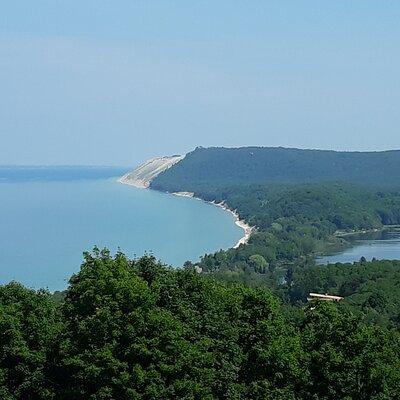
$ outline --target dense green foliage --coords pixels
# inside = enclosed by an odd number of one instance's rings
[[[291,285],[288,286],[288,294],[292,301],[305,300],[309,292],[330,293],[345,297],[344,304],[354,312],[362,316],[366,321],[388,326],[400,327],[400,261],[388,261],[388,260],[368,262],[362,261],[351,264],[338,264],[319,266],[302,269],[298,268],[293,271]]]
[[[307,150],[279,148],[243,147],[241,148],[198,148],[186,155],[184,159],[157,177],[152,183],[153,188],[165,191],[194,191],[197,186],[203,184],[213,186],[217,185],[259,183],[304,183],[330,181],[352,182],[357,184],[400,186],[400,151],[372,152],[340,152],[320,150]]]
[[[252,225],[257,227],[246,246],[206,255],[199,264],[205,272],[224,273],[226,279],[249,280],[249,276],[253,271],[265,275],[256,279],[264,281],[282,278],[290,266],[303,266],[310,263],[314,254],[325,249],[329,246],[340,246],[345,241],[334,234],[338,231],[343,231],[380,229],[384,225],[400,223],[400,194],[396,192],[384,192],[364,189],[352,185],[335,183],[335,184],[270,185],[244,185],[225,187],[210,187],[206,189],[199,188],[194,194],[204,199],[217,202],[224,201],[229,207],[238,211],[239,215]]]
[[[48,293],[31,291],[13,283],[0,288],[0,391],[3,399],[83,399],[274,399],[278,400],[303,399],[392,399],[400,397],[400,336],[396,331],[376,326],[367,326],[351,313],[332,304],[317,304],[315,308],[300,309],[291,317],[272,293],[266,290],[248,288],[242,285],[228,285],[197,273],[190,269],[175,270],[161,266],[151,256],[131,261],[121,254],[111,257],[108,251],[96,251],[86,255],[80,272],[72,277],[63,303],[57,306]]]
[[[329,248],[337,248],[347,243],[340,234],[380,229],[385,225],[396,225],[400,223],[400,210],[399,177],[394,176],[400,167],[400,152],[364,153],[346,153],[308,150],[252,148],[230,149],[195,149],[182,161],[157,177],[152,184],[153,188],[166,191],[188,191],[205,200],[225,203],[229,208],[237,210],[241,218],[256,228],[247,244],[238,248],[205,255],[197,265],[207,274],[228,282],[243,282],[248,286],[269,287],[290,304],[304,305],[310,292],[330,293],[345,297],[328,317],[325,313],[321,320],[318,307],[311,315],[324,324],[311,328],[313,334],[309,343],[304,335],[304,316],[301,310],[288,305],[285,311],[296,316],[302,349],[313,361],[306,370],[310,376],[320,375],[313,385],[315,392],[309,391],[309,398],[330,398],[332,392],[337,399],[374,398],[374,389],[358,380],[363,373],[348,370],[345,379],[341,374],[347,359],[352,365],[354,353],[363,346],[364,353],[356,362],[359,366],[376,362],[374,352],[382,354],[380,344],[386,341],[381,335],[385,329],[398,330],[400,325],[399,302],[400,262],[382,261],[368,263],[364,260],[354,264],[321,266],[314,266],[314,255]],[[376,383],[393,372],[381,365],[370,372],[371,382]],[[360,321],[366,324],[363,329],[376,340],[374,344],[358,342]],[[381,394],[381,398],[396,398],[400,395],[394,392],[389,395]],[[396,364],[400,358],[394,345],[393,360]],[[329,361],[323,365],[319,362],[328,355]],[[328,383],[325,373],[336,378]],[[358,376],[355,387],[350,376]],[[325,392],[317,394],[317,387]],[[340,314],[340,323],[334,322]],[[328,335],[325,323],[330,326]],[[351,324],[357,332],[351,332]],[[338,388],[346,387],[350,392]]]
[[[234,209],[248,223],[257,228],[246,246],[205,255],[198,265],[206,272],[216,274],[221,278],[231,281],[243,281],[249,284],[264,285],[275,288],[279,282],[290,280],[293,268],[309,266],[316,253],[342,246],[346,241],[335,232],[381,229],[385,225],[400,224],[400,194],[395,188],[398,184],[396,173],[400,168],[400,153],[396,151],[367,153],[248,147],[235,149],[217,148],[198,148],[172,167],[158,176],[151,184],[151,188],[167,191],[188,191],[207,201],[224,202],[230,209]],[[390,185],[392,189],[377,187]]]
[[[329,232],[333,230],[364,229],[369,229],[391,224],[397,224],[400,220],[400,193],[396,192],[369,190],[358,186],[340,183],[321,183],[319,184],[276,185],[263,185],[211,186],[196,188],[195,195],[209,201],[226,202],[228,206],[234,209],[250,224],[262,229],[269,228],[273,222],[280,220],[292,220],[298,222],[307,220],[316,224],[321,223],[317,228]]]
[[[36,292],[27,289],[16,283],[11,283],[0,288],[0,398],[4,400],[21,399],[52,399],[54,394],[53,376],[55,361],[54,357],[57,350],[57,339],[60,335],[62,327],[58,310],[48,293],[41,291]]]

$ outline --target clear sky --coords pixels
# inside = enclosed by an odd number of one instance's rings
[[[86,0],[7,0],[0,4],[0,164],[78,164],[133,165],[151,156],[186,152],[197,146],[233,146],[252,145],[351,150],[375,150],[400,148],[400,2],[383,0],[250,1]]]

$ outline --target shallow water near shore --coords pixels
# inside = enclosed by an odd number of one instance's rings
[[[15,280],[34,288],[46,287],[52,290],[61,290],[66,288],[69,277],[79,270],[83,251],[92,249],[94,245],[108,247],[113,253],[119,248],[130,257],[139,256],[146,252],[151,252],[165,263],[180,267],[187,260],[196,261],[204,254],[231,247],[243,236],[243,230],[236,225],[234,216],[218,207],[188,198],[174,196],[149,190],[142,190],[118,183],[117,177],[105,179],[0,183],[0,284]]]
[[[350,239],[350,246],[344,250],[336,252],[317,258],[317,264],[339,263],[349,263],[359,261],[361,257],[365,257],[369,261],[374,258],[378,260],[387,259],[387,260],[396,259],[400,259],[400,231],[385,231],[374,234],[363,235]]]

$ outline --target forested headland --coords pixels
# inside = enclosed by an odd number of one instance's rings
[[[105,249],[86,253],[80,272],[72,277],[67,292],[51,294],[45,291],[33,291],[13,282],[0,288],[0,397],[8,400],[21,399],[267,399],[274,400],[307,399],[400,399],[400,261],[379,260],[321,266],[315,265],[315,256],[327,249],[346,245],[345,233],[384,229],[388,226],[400,225],[400,152],[352,153],[254,148],[232,149],[206,149],[198,148],[150,182],[153,189],[172,192],[186,190],[207,201],[223,202],[255,229],[247,244],[203,256],[198,263],[187,262],[182,269],[167,268],[150,255],[130,261],[121,252],[113,256]],[[309,292],[327,293],[344,297],[336,303],[307,303]]]
[[[198,147],[194,151],[190,152],[178,163],[155,178],[152,183],[152,187],[166,191],[191,191],[200,185],[223,186],[231,184],[265,183],[311,183],[340,181],[366,185],[378,185],[382,187],[400,187],[400,151],[364,152],[344,152],[321,150],[309,150],[277,147],[273,148],[263,147],[217,148],[219,147],[207,148]]]
[[[304,270],[314,265],[315,255],[331,249],[336,249],[348,244],[342,233],[380,230],[386,227],[400,224],[400,192],[398,188],[398,177],[392,175],[400,166],[400,153],[396,151],[369,153],[287,149],[281,148],[240,148],[236,149],[214,148],[197,148],[176,165],[156,177],[151,184],[152,188],[165,191],[187,191],[207,201],[223,202],[249,224],[256,227],[247,244],[236,249],[222,250],[212,254],[206,254],[197,265],[205,273],[211,273],[226,281],[244,282],[249,285],[270,287],[284,297],[298,300],[298,296],[289,295],[294,277],[302,275]],[[303,293],[300,299],[305,300],[307,294]]]

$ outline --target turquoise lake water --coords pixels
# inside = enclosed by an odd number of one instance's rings
[[[83,251],[92,249],[94,245],[108,247],[113,253],[119,248],[130,257],[139,256],[146,252],[151,252],[165,263],[179,267],[187,260],[197,261],[202,254],[232,247],[244,233],[234,222],[234,216],[218,207],[193,199],[174,196],[149,190],[142,190],[117,183],[115,177],[104,179],[71,179],[63,175],[62,179],[49,179],[6,181],[0,184],[0,284],[16,280],[30,287],[38,288],[45,287],[51,290],[61,290],[66,288],[69,277],[79,270]]]

